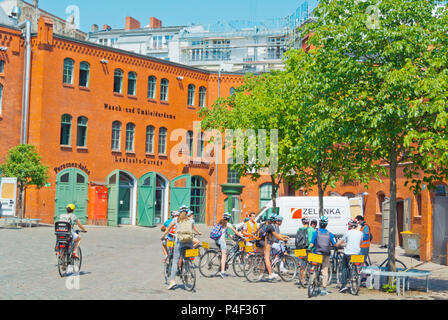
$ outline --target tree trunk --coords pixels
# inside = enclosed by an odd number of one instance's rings
[[[23,203],[24,203],[23,199],[24,193],[24,185],[21,183],[19,187],[19,197],[18,201],[19,205],[19,216],[18,214],[19,219],[23,219],[24,217],[24,208]]]
[[[396,237],[396,230],[397,208],[397,165],[398,167],[397,158],[397,151],[395,146],[393,146],[391,151],[390,172],[390,196],[391,194],[390,203],[390,214],[389,237],[388,249],[389,267],[389,271],[395,272],[396,268],[395,259]]]
[[[276,201],[277,191],[279,187],[279,184],[276,183],[276,181],[275,177],[271,175],[272,187],[271,200],[272,198],[273,204],[273,213],[276,213],[277,209],[277,203]]]
[[[322,175],[322,171],[320,167],[319,166],[317,173],[318,186],[319,202],[319,216],[321,219],[324,215],[324,194],[325,190],[323,188]]]

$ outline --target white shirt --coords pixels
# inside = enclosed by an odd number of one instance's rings
[[[347,245],[346,246],[343,252],[347,255],[359,255],[361,251],[360,245],[361,245],[363,234],[360,230],[352,229],[345,233],[345,234],[343,238]]]

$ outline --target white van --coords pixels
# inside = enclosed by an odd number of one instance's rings
[[[312,220],[314,219],[319,220],[319,197],[281,197],[277,199],[277,206],[279,209],[279,215],[284,218],[283,223],[280,229],[281,234],[295,237],[298,229],[303,226],[301,220],[306,217]],[[336,235],[343,235],[348,229],[348,223],[351,218],[351,211],[349,198],[345,197],[324,197],[324,215],[329,218],[328,230]],[[273,205],[271,200],[264,208],[263,207],[257,216],[256,220],[258,224],[263,218],[271,215]]]

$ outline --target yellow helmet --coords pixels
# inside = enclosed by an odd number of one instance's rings
[[[66,208],[71,210],[72,212],[75,211],[75,207],[76,208],[74,204],[69,204],[69,206],[68,204]]]

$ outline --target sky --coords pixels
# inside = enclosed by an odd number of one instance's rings
[[[105,23],[113,28],[124,28],[125,16],[131,16],[141,22],[142,27],[148,25],[151,15],[163,21],[163,26],[171,26],[188,25],[194,23],[200,23],[206,25],[215,23],[219,21],[242,20],[261,21],[269,19],[286,17],[294,12],[304,0],[177,0],[129,0],[125,1],[109,0],[38,0],[40,8],[62,18],[67,18],[66,9],[70,6],[77,6],[79,10],[80,29],[85,32],[89,32],[93,23],[102,27]]]

